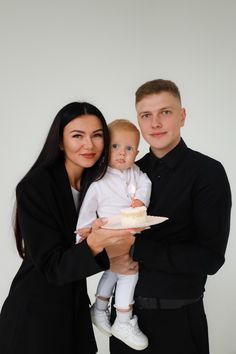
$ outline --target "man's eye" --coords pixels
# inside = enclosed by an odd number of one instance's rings
[[[167,115],[171,114],[171,111],[170,110],[166,110],[162,112],[163,115]]]
[[[144,114],[140,117],[143,118],[149,118],[150,116],[150,114],[148,113]]]

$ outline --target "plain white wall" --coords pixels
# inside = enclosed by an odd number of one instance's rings
[[[65,104],[75,100],[87,100],[98,106],[109,121],[120,116],[136,121],[134,105],[134,92],[143,82],[156,78],[166,78],[175,81],[181,90],[184,105],[187,110],[187,120],[182,135],[188,145],[193,148],[220,160],[224,164],[234,193],[236,180],[235,156],[236,102],[235,92],[236,74],[235,65],[236,61],[235,20],[236,2],[232,0],[147,0],[87,0],[83,1],[75,0],[0,0],[0,133],[1,159],[0,216],[0,306],[7,295],[11,281],[20,263],[15,249],[11,226],[11,216],[14,199],[14,189],[17,182],[32,164],[43,143],[52,120],[59,109]],[[205,301],[208,318],[211,354],[236,354],[235,319],[236,315],[235,254],[235,213],[233,208],[231,234],[226,254],[226,263],[217,274],[209,278],[206,289]],[[108,353],[108,339],[95,331],[100,354]],[[90,296],[93,300],[98,275],[88,279]],[[147,151],[147,146],[142,140],[140,157]]]

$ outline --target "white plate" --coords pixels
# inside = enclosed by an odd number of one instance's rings
[[[110,229],[126,229],[130,228],[134,229],[134,227],[131,226],[131,227],[121,225],[121,216],[119,215],[115,215],[117,216],[110,217],[108,218],[108,222],[101,228]],[[155,216],[149,216],[148,214],[147,219],[147,221],[146,222],[136,226],[135,228],[139,228],[146,227],[148,228],[149,226],[161,223],[169,219],[167,217]]]

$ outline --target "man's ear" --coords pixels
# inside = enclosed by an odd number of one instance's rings
[[[185,108],[182,108],[181,113],[181,126],[184,126],[186,117],[186,112]]]

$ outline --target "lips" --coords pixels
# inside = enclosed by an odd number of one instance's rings
[[[167,133],[165,132],[157,132],[149,134],[154,137],[160,137],[165,135]]]
[[[93,159],[94,158],[96,154],[94,153],[85,153],[87,154],[82,154],[80,155],[86,159]]]

